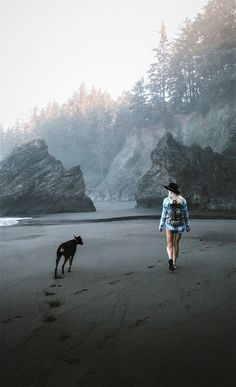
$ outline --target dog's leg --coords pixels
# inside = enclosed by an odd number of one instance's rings
[[[62,272],[64,275],[64,267],[68,259],[68,257],[65,257],[64,263],[63,263],[62,268]]]
[[[71,269],[73,257],[70,256],[69,259],[69,265],[68,272],[71,272]]]
[[[57,252],[56,265],[54,273],[54,278],[57,278],[57,269],[61,256],[60,252]]]
[[[71,270],[71,269],[74,257],[75,253],[73,256],[72,254],[70,266],[70,272]]]

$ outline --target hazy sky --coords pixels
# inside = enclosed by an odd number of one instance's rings
[[[0,120],[4,125],[12,125],[23,112],[27,112],[35,106],[41,108],[54,99],[60,103],[66,101],[80,85],[83,80],[89,89],[93,85],[109,92],[114,99],[124,90],[129,90],[137,80],[144,76],[153,58],[152,48],[157,47],[159,40],[158,32],[163,20],[167,27],[167,32],[170,38],[176,34],[180,25],[188,15],[191,19],[201,10],[208,0],[30,0],[0,0],[0,51],[1,55],[0,102]]]

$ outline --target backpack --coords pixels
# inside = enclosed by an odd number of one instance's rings
[[[170,208],[168,212],[167,221],[167,223],[174,227],[176,227],[184,225],[184,219],[183,217],[181,204],[178,204],[176,200],[175,199],[171,205],[170,203]]]

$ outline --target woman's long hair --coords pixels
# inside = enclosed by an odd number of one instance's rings
[[[173,202],[175,199],[178,204],[179,204],[181,203],[183,198],[182,196],[171,191],[169,191],[168,196],[171,200]]]

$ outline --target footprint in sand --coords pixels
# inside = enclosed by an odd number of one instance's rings
[[[133,271],[129,271],[131,272],[126,272],[125,275],[128,276],[132,275],[133,273]]]
[[[55,295],[55,293],[46,291],[44,292],[45,296],[51,296]]]
[[[56,308],[60,306],[61,306],[61,302],[57,300],[53,301],[49,301],[47,302],[51,309],[52,308]]]
[[[150,265],[146,268],[151,269],[156,267],[156,265]]]
[[[234,274],[236,273],[236,269],[235,269],[231,271],[224,276],[228,278],[229,278]]]
[[[23,318],[23,316],[19,315],[15,316],[13,318],[9,318],[3,321],[3,324],[7,324],[15,322],[13,321],[17,319]]]
[[[88,288],[84,288],[80,290],[75,292],[76,293],[72,293],[75,295],[80,294],[84,292],[89,291],[89,289]]]
[[[202,282],[198,281],[196,284],[197,286],[198,284],[198,286],[207,284],[208,281],[204,280]],[[193,290],[196,291],[196,290],[197,289]]]
[[[187,304],[183,306],[185,307],[183,308],[189,309],[191,307],[189,306],[191,305]]]
[[[53,284],[51,285],[49,286],[51,287],[62,287],[62,285]]]
[[[194,292],[198,290],[199,289],[195,288],[186,292],[186,295],[189,296]]]
[[[13,322],[15,320],[13,318],[9,318],[5,320],[4,319],[3,324],[8,324]]]
[[[158,304],[160,307],[163,307],[168,305],[168,301],[164,301],[166,302],[162,302]]]
[[[65,333],[61,333],[58,338],[59,341],[63,342],[69,339],[70,339],[71,336]]]
[[[149,317],[145,317],[145,318],[137,320],[134,325],[136,326],[140,326],[147,322],[148,319],[149,321]]]
[[[109,339],[110,340],[112,339],[116,336],[110,335],[106,335],[103,340],[103,341],[99,343],[97,347],[99,349],[97,350],[102,350],[106,345]]]
[[[133,325],[129,326],[129,328],[133,328],[138,327],[146,323],[149,319],[149,317],[145,317],[142,319],[140,319],[136,321]]]
[[[42,321],[47,323],[51,323],[55,321],[56,321],[56,317],[54,316],[48,316]]]
[[[110,281],[109,284],[112,285],[116,284],[120,282],[120,280],[113,280],[115,281]]]
[[[189,290],[181,289],[181,293],[180,298],[182,299],[184,297],[189,296],[194,292],[198,291],[198,289],[196,288],[194,288]]]

